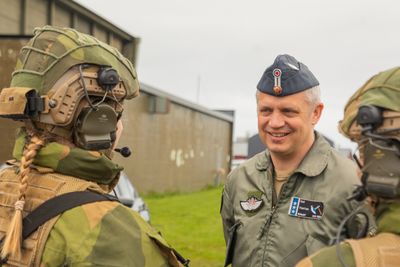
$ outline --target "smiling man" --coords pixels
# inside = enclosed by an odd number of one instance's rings
[[[257,107],[259,135],[268,150],[253,157],[237,168],[230,174],[224,188],[221,207],[221,212],[227,249],[226,266],[231,263],[234,267],[257,266],[292,266],[302,258],[329,244],[336,234],[336,230],[344,217],[360,205],[355,201],[347,202],[346,198],[350,196],[355,185],[359,183],[355,165],[348,159],[338,154],[314,128],[321,116],[323,107],[320,97],[319,82],[307,67],[289,55],[279,55],[271,66],[266,69],[257,87]]]

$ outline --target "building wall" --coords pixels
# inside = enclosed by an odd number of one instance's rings
[[[2,38],[0,41],[0,89],[6,87],[10,84],[11,78],[11,74],[14,68],[20,50],[25,43],[27,39],[13,38]],[[14,141],[15,132],[16,128],[22,125],[21,123],[15,122],[4,118],[0,118],[0,136],[1,140],[0,145],[0,164],[6,160],[11,158],[11,152],[13,147]],[[2,10],[0,8],[0,13]]]
[[[20,6],[18,2],[13,0],[0,0],[0,21],[1,19],[0,28],[0,32],[3,33],[19,33],[20,29],[21,10]]]
[[[217,183],[221,175],[221,169],[223,173],[229,172],[232,123],[228,122],[180,105],[173,102],[170,103],[168,113],[148,113],[149,102],[152,96],[143,92],[139,97],[126,103],[123,118],[124,132],[120,142],[120,146],[130,145],[134,155],[126,159],[116,154],[115,159],[125,167],[127,173],[142,192],[179,191],[192,191]]]

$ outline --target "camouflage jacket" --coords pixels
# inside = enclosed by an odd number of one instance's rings
[[[155,229],[148,224],[136,213],[116,201],[102,201],[83,205],[68,210],[61,215],[48,221],[26,239],[24,240],[21,259],[10,258],[5,266],[120,266],[155,267],[180,266],[170,246]],[[24,214],[28,214],[44,201],[53,197],[67,192],[87,190],[103,193],[105,192],[95,183],[52,172],[51,169],[33,166],[29,178]],[[19,181],[16,167],[3,169],[0,173],[0,238],[2,238],[8,226],[12,213]]]
[[[338,249],[344,264],[348,267],[352,267],[399,266],[400,260],[400,231],[399,227],[400,223],[400,203],[393,203],[385,208],[377,223],[379,234],[374,237],[358,240],[348,240],[340,244]],[[337,251],[336,245],[328,248],[323,249],[299,262],[295,267],[342,267]]]
[[[232,266],[238,267],[249,266],[292,266],[303,258],[328,245],[331,240],[336,234],[336,230],[342,219],[359,205],[357,202],[349,202],[345,199],[351,195],[355,184],[359,184],[355,165],[349,160],[338,154],[326,141],[322,136],[316,133],[316,139],[312,147],[298,167],[283,186],[278,198],[274,192],[273,179],[273,167],[268,152],[263,152],[255,156],[231,172],[223,191],[221,210],[225,239],[227,243],[227,265],[232,258]]]
[[[168,249],[170,247],[155,230],[151,227],[136,213],[116,202],[97,202],[77,207],[66,212],[59,218],[51,231],[46,243],[42,257],[41,266],[116,266],[159,267],[170,266],[164,257],[159,246],[163,246]]]
[[[26,239],[22,247],[22,259],[9,258],[8,263],[12,266],[127,266],[147,267],[170,266],[176,267],[180,266],[171,247],[161,236],[158,232],[149,225],[136,213],[119,203],[111,201],[102,201],[75,207],[48,221]],[[77,148],[71,148],[55,142],[50,142],[40,149],[34,159],[28,179],[28,186],[25,197],[24,217],[45,201],[54,197],[68,192],[89,190],[104,194],[112,189],[118,180],[118,175],[122,167],[114,163],[101,153]],[[20,178],[18,174],[19,164],[25,144],[25,134],[22,128],[17,137],[13,154],[16,160],[8,162],[14,166],[0,172],[0,239],[4,236],[14,212],[14,205],[17,199],[20,183]]]

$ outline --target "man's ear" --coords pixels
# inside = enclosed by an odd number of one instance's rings
[[[314,109],[312,113],[311,123],[314,125],[316,125],[318,122],[321,116],[324,106],[325,105],[321,102],[317,104]]]

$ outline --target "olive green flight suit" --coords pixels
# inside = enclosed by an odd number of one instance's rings
[[[225,185],[222,198],[221,210],[225,239],[227,243],[227,265],[232,258],[232,266],[236,267],[255,266],[259,267],[276,266],[293,266],[301,259],[328,245],[335,235],[338,227],[343,218],[360,205],[355,201],[349,202],[345,199],[350,196],[355,186],[360,183],[356,173],[356,167],[353,162],[336,152],[320,134],[316,133],[316,139],[312,147],[298,167],[283,186],[280,195],[276,197],[273,184],[273,165],[267,152],[259,153],[231,172]],[[318,219],[296,217],[288,215],[292,197],[297,197],[314,202],[310,202],[315,206],[322,201],[322,217]],[[254,210],[246,211],[246,205],[253,205]]]

